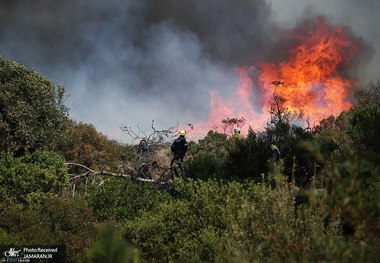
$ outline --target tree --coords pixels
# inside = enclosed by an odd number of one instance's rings
[[[137,131],[132,128],[132,127],[125,125],[120,126],[120,129],[129,136],[130,136],[133,141],[145,139],[143,140],[146,140],[149,145],[154,145],[161,144],[165,142],[165,140],[174,138],[178,133],[178,123],[176,126],[172,126],[166,129],[158,130],[154,127],[154,120],[152,120],[151,126],[152,132],[148,134],[148,133],[143,130],[138,124],[137,127]],[[188,124],[191,130],[193,129],[193,125],[192,124]]]
[[[371,152],[379,153],[380,149],[380,108],[373,104],[371,104],[364,107],[353,110],[352,115],[351,122],[352,126],[350,130],[350,134],[351,134],[355,144],[355,148],[363,154]]]
[[[228,154],[225,166],[229,176],[233,178],[251,178],[257,181],[261,181],[262,179],[261,174],[266,172],[268,164],[267,160],[270,155],[266,134],[265,133],[257,134],[250,127],[249,132],[247,137],[241,140],[236,141],[227,148]]]
[[[34,71],[16,63],[0,57],[0,135],[1,139],[0,144],[3,151],[10,152],[18,156],[22,155],[26,152],[32,152],[38,149],[45,148],[50,148],[60,130],[61,124],[67,112],[67,108],[63,104],[65,93],[64,88],[60,86],[56,86],[48,80]]]
[[[354,95],[357,101],[358,106],[364,106],[370,104],[374,104],[378,106],[376,107],[380,107],[380,81],[379,81],[375,84],[372,82],[369,83],[366,88],[356,90]]]
[[[234,134],[234,128],[239,128],[243,127],[246,121],[244,117],[240,117],[242,118],[227,118],[222,120],[223,126],[223,130],[224,134],[230,135],[230,136]]]
[[[122,153],[125,147],[122,146],[114,140],[110,140],[103,134],[97,131],[93,125],[84,123],[77,123],[67,118],[63,123],[61,133],[55,144],[55,150],[63,156],[67,162],[73,162],[81,164],[94,169],[111,169],[121,163]]]

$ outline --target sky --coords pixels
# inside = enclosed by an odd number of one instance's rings
[[[323,15],[333,24],[347,26],[354,36],[362,39],[366,49],[353,73],[363,87],[370,82],[379,80],[380,44],[379,18],[380,0],[216,0],[203,1],[189,0],[97,0],[55,0],[0,0],[0,55],[33,69],[59,85],[63,85],[68,95],[65,102],[69,109],[69,114],[74,120],[92,124],[102,133],[121,142],[130,142],[130,138],[119,129],[122,124],[137,129],[137,125],[149,133],[152,119],[157,129],[164,129],[177,124],[195,123],[207,120],[210,110],[210,90],[216,90],[221,97],[231,97],[239,82],[236,67],[254,65],[261,61],[274,62],[281,54],[276,42],[277,37],[282,31],[293,28],[309,17]]]

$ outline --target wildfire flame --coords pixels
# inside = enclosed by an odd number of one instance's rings
[[[268,111],[274,93],[286,100],[284,106],[290,111],[297,113],[302,112],[311,124],[316,124],[321,120],[331,115],[337,115],[342,111],[351,108],[350,91],[357,84],[355,80],[343,77],[343,71],[351,66],[354,59],[362,50],[361,42],[351,36],[346,28],[329,24],[324,18],[319,17],[308,22],[305,27],[293,30],[288,35],[295,45],[287,51],[288,59],[275,64],[271,63],[260,63],[258,67],[243,67],[236,69],[240,79],[240,83],[235,92],[235,97],[226,99],[220,98],[215,90],[210,92],[211,107],[209,120],[195,125],[197,132],[206,134],[209,129],[218,130],[223,119],[234,117],[242,117],[246,118],[246,124],[242,132],[246,134],[249,126],[255,129],[264,127],[270,116]],[[249,76],[254,71],[256,78]],[[274,81],[278,81],[275,86]]]

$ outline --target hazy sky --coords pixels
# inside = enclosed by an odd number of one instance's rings
[[[0,0],[0,55],[34,69],[57,84],[63,84],[69,95],[66,100],[72,119],[94,124],[98,130],[117,140],[125,141],[129,138],[118,129],[121,124],[132,126],[138,124],[148,131],[152,118],[160,130],[175,124],[195,123],[209,118],[209,90],[216,90],[220,96],[230,96],[238,82],[236,66],[252,66],[259,61],[270,61],[277,56],[275,36],[282,30],[292,28],[304,18],[324,14],[332,23],[348,26],[356,37],[361,37],[366,45],[366,53],[357,72],[362,84],[379,80],[380,42],[379,24],[380,1],[376,0],[219,0],[200,1],[192,0],[97,0],[55,0]]]

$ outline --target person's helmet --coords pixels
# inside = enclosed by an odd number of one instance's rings
[[[180,136],[185,136],[186,135],[186,131],[184,130],[180,130],[179,133]]]
[[[238,127],[234,128],[234,133],[240,133],[240,129],[241,128]]]

